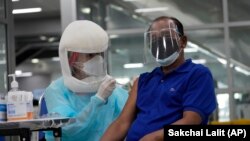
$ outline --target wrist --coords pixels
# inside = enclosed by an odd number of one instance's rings
[[[102,101],[104,103],[108,102],[107,101],[107,100],[97,94],[96,93],[96,97]]]

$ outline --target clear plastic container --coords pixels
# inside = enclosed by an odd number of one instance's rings
[[[18,83],[15,78],[15,74],[10,74],[12,75],[8,75],[13,77],[13,81],[11,83],[11,90],[8,92],[6,100],[7,100],[7,120],[9,121],[24,120],[33,119],[33,96],[32,92],[22,91],[18,89]]]

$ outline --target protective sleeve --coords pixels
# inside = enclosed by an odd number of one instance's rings
[[[193,111],[198,113],[202,118],[202,123],[207,122],[208,118],[208,117],[215,109],[217,105],[216,97],[215,96],[214,85],[212,76],[210,72],[207,68],[202,68],[195,71],[195,72],[190,78],[189,82],[188,83],[187,92],[183,94],[183,103],[184,111]]]
[[[101,105],[105,104],[102,100],[95,96],[92,96],[89,103],[78,113],[73,109],[67,101],[64,94],[61,92],[63,91],[62,88],[59,92],[59,89],[47,88],[45,92],[45,95],[46,105],[49,113],[54,112],[56,112],[62,115],[63,116],[70,117],[74,117],[76,120],[77,121],[73,123],[63,127],[62,130],[63,135],[65,136],[70,135],[68,136],[73,136],[85,129],[87,130],[90,125],[91,127],[91,118],[95,117],[95,116],[97,113],[99,107],[101,107]]]
[[[114,90],[112,96],[113,94],[116,99],[115,102],[114,106],[115,104],[115,108],[114,117],[118,117],[121,112],[122,111],[125,104],[128,98],[128,91],[124,89],[120,86],[119,85],[115,87],[117,88]]]
[[[67,135],[73,136],[84,130],[87,130],[92,126],[93,118],[96,117],[96,116],[98,112],[98,108],[105,103],[102,100],[95,96],[92,96],[91,99],[90,103],[85,107],[83,108],[81,112],[77,114],[75,118],[76,118],[76,122],[67,126],[63,127],[63,134],[64,132],[66,136]]]

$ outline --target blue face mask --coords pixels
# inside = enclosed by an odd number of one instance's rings
[[[175,62],[176,60],[179,56],[179,52],[174,52],[173,54],[168,57],[164,59],[156,59],[156,62],[160,64],[162,66],[168,66]]]

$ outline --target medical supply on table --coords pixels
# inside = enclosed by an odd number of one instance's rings
[[[11,83],[11,90],[8,92],[6,100],[7,100],[7,120],[10,121],[22,120],[33,119],[33,96],[32,92],[18,90],[18,82],[16,81],[15,74],[8,75],[13,77],[13,81]]]
[[[7,120],[6,111],[6,102],[5,95],[1,94],[0,95],[0,122],[5,121]]]

